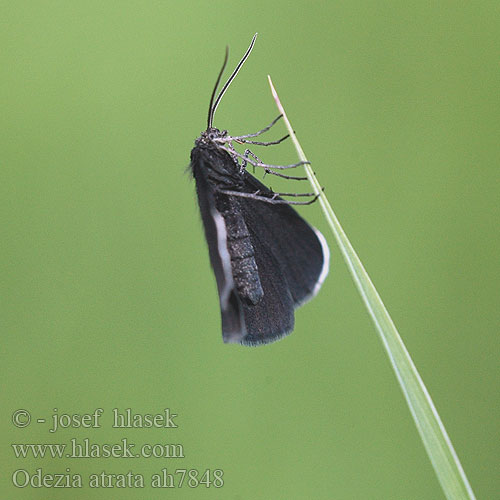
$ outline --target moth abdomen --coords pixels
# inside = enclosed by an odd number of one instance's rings
[[[258,268],[255,258],[255,253],[248,229],[241,211],[239,200],[233,197],[219,194],[216,206],[219,212],[224,219],[227,231],[227,248],[230,258],[233,277],[238,294],[241,300],[251,305],[257,304],[262,298],[264,294],[260,280]]]

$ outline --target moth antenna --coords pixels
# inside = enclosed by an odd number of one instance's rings
[[[223,73],[227,64],[229,52],[229,48],[230,47],[226,46],[225,57],[214,87],[211,95],[208,114],[207,123],[207,129],[212,126],[213,116],[213,103],[217,89],[221,79]]]
[[[246,52],[238,64],[235,69],[222,88],[216,99],[214,105],[211,101],[211,106],[209,112],[209,128],[212,124],[213,119],[216,110],[223,96],[230,85],[249,56],[254,46],[257,35],[256,32],[252,39],[251,43]],[[220,79],[221,73],[217,81],[217,86]],[[215,88],[214,91],[215,94]]]

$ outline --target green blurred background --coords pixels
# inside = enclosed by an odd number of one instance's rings
[[[436,404],[478,498],[500,498],[498,385],[499,271],[500,4],[496,2],[255,2],[14,1],[1,3],[0,128],[2,389],[0,486],[3,498],[57,498],[390,499],[440,499],[442,494],[384,352],[317,205],[300,211],[329,238],[332,248],[330,275],[317,298],[297,312],[295,333],[276,344],[255,349],[222,344],[217,296],[191,181],[185,171],[194,140],[205,127],[209,95],[228,43],[231,68],[244,52],[254,32],[260,32],[254,52],[220,106],[214,124],[235,134],[259,130],[277,114],[266,80],[270,73],[304,148],[330,200],[393,317]],[[100,443],[182,443],[185,459],[15,459],[10,443],[66,443],[73,437]],[[93,472],[143,474],[146,488],[80,489],[13,488],[11,479],[14,469],[80,473],[84,479]],[[163,469],[224,469],[224,488],[150,489],[147,478]],[[110,429],[112,408],[130,408],[137,413],[160,413],[167,407],[177,414],[178,429]],[[51,419],[52,413],[91,413],[100,406],[105,412],[99,429],[64,429],[52,434],[37,418]],[[268,162],[296,162],[291,143],[259,153]],[[20,407],[30,411],[33,421],[28,428],[14,428],[10,415]],[[270,136],[284,134],[282,123]]]

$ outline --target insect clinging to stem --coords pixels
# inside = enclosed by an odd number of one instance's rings
[[[211,263],[217,283],[221,313],[223,341],[250,345],[258,345],[273,342],[290,333],[294,326],[294,310],[316,295],[328,273],[329,265],[329,249],[324,237],[319,231],[308,224],[291,205],[308,205],[315,201],[314,193],[277,193],[268,188],[247,171],[247,165],[263,169],[264,173],[295,180],[302,180],[306,178],[286,174],[289,170],[303,164],[277,165],[264,164],[250,149],[240,154],[232,143],[269,146],[281,143],[287,136],[275,141],[254,140],[271,129],[281,117],[281,114],[266,127],[256,133],[234,136],[213,126],[215,113],[225,93],[252,51],[256,38],[255,34],[248,49],[217,95],[217,91],[228,60],[228,48],[211,96],[207,120],[207,128],[196,140],[191,153],[191,171],[196,183],[196,190]],[[288,200],[284,197],[310,197],[307,201]]]

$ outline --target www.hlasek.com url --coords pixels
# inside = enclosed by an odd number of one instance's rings
[[[63,443],[41,443],[33,444],[21,443],[11,444],[16,458],[130,458],[185,458],[184,451],[182,444],[144,444],[138,447],[133,443],[128,442],[127,438],[121,439],[121,442],[112,444],[108,443],[93,443],[87,438],[80,440],[74,438],[69,441],[69,444]]]

